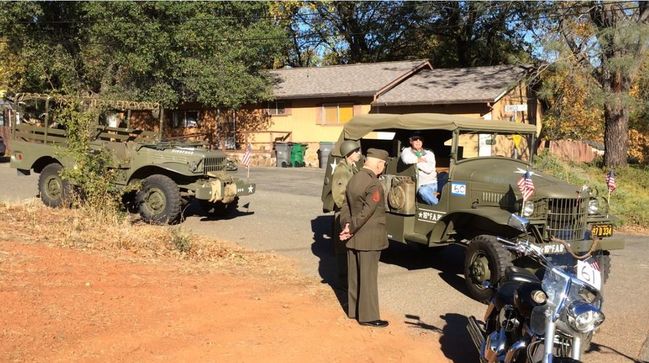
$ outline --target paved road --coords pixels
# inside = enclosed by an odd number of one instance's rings
[[[335,268],[330,246],[329,231],[332,217],[321,212],[320,194],[323,170],[303,168],[297,169],[253,168],[249,177],[258,183],[257,193],[242,200],[237,214],[226,220],[210,220],[191,207],[183,226],[197,233],[240,243],[244,246],[264,251],[273,251],[294,258],[299,269],[308,275],[317,277],[325,284],[330,284]],[[422,251],[393,243],[381,258],[379,282],[382,311],[411,326],[414,334],[427,334],[440,341],[445,355],[456,362],[476,362],[477,358],[464,327],[468,316],[473,315],[482,317],[484,306],[466,297],[461,270],[463,255],[462,247],[451,247]],[[587,354],[585,362],[636,362],[649,361],[649,288],[649,250],[647,246],[647,236],[626,236],[627,248],[613,253],[613,267],[611,277],[605,288],[605,312],[608,319],[594,339],[593,351]],[[36,176],[16,177],[14,171],[0,164],[0,200],[19,200],[32,197],[36,194]]]

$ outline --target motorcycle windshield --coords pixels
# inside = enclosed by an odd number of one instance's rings
[[[542,288],[548,297],[546,304],[551,311],[552,319],[557,320],[559,313],[562,309],[568,295],[571,283],[571,277],[564,271],[557,267],[553,267],[546,271],[542,283]]]

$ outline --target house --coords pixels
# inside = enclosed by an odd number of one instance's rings
[[[336,141],[343,125],[355,115],[371,113],[403,113],[436,112],[488,119],[501,119],[534,124],[540,129],[540,107],[526,80],[529,72],[523,67],[511,65],[449,69],[434,69],[427,60],[402,61],[301,68],[287,68],[269,71],[273,84],[274,101],[261,105],[253,105],[221,118],[218,111],[196,108],[171,111],[168,116],[171,124],[187,128],[201,127],[220,134],[221,147],[228,149],[235,148],[243,149],[243,145],[250,143],[255,151],[253,163],[259,165],[274,165],[273,146],[275,142],[290,142],[307,144],[305,159],[308,166],[318,166],[318,154],[321,144]],[[243,151],[234,151],[231,156],[237,157]]]

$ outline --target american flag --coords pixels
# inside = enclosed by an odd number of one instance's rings
[[[249,167],[250,165],[252,153],[252,149],[251,144],[248,144],[247,146],[241,162],[243,166]]]
[[[610,170],[607,174],[606,178],[606,182],[609,192],[611,192],[615,191],[617,187],[616,188],[615,174],[613,170]]]
[[[528,200],[532,195],[534,191],[534,185],[531,176],[532,175],[530,171],[526,171],[525,173],[518,182],[517,185],[523,196],[523,200]]]

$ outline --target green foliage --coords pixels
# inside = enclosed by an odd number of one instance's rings
[[[216,107],[235,107],[269,98],[269,81],[262,74],[262,70],[272,67],[274,60],[286,43],[284,30],[275,26],[268,14],[268,4],[258,2],[35,2],[31,3],[7,3],[0,7],[0,30],[8,44],[3,55],[17,55],[17,62],[11,65],[7,83],[11,86],[10,91],[53,92],[82,95],[98,94],[105,98],[116,97],[123,99],[158,101],[168,108],[183,102],[197,102]]]
[[[615,169],[617,189],[611,193],[609,203],[610,213],[618,218],[621,225],[635,226],[645,228],[649,223],[649,192],[649,168],[642,166],[627,166],[629,167]],[[609,197],[605,179],[607,170],[601,168],[601,162],[590,164],[565,162],[548,153],[543,153],[536,158],[534,167],[538,170],[576,185],[588,185],[596,189],[600,196]]]
[[[63,169],[62,178],[69,180],[75,187],[80,197],[77,203],[82,203],[93,209],[117,212],[121,205],[122,190],[116,187],[114,183],[116,176],[113,170],[108,168],[111,162],[111,155],[104,149],[99,149],[91,144],[96,131],[98,110],[84,110],[79,103],[70,103],[62,106],[55,119],[66,128],[68,135],[68,146],[60,151],[62,157],[72,159],[75,167]]]

